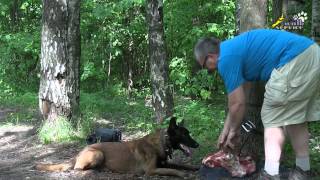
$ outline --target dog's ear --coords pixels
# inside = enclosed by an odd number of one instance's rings
[[[182,121],[178,123],[178,126],[183,127],[184,127],[184,118]]]
[[[171,117],[169,125],[169,129],[172,128],[176,128],[177,126],[176,121],[176,117]]]

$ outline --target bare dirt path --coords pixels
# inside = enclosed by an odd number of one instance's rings
[[[92,170],[84,172],[74,171],[59,173],[50,173],[38,171],[34,169],[35,163],[39,162],[58,163],[73,157],[83,148],[77,143],[42,145],[37,138],[37,125],[20,125],[18,126],[7,125],[3,126],[0,126],[0,180],[23,180],[27,179],[34,180],[66,180],[72,179],[95,180],[165,180],[170,179],[168,180],[179,179],[174,177],[158,176],[151,177],[145,176],[139,176],[131,174],[121,174],[103,171]],[[2,123],[9,112],[13,112],[16,110],[7,108],[0,108],[0,123]],[[200,179],[197,177],[192,177],[191,179]],[[196,173],[190,172],[192,174]]]

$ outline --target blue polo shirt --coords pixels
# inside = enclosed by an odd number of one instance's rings
[[[311,39],[289,32],[278,30],[259,29],[247,32],[235,37],[232,39],[224,41],[220,44],[220,54],[218,60],[218,71],[224,81],[228,94],[247,81],[266,81],[268,80],[273,69],[281,67],[290,61],[314,43]]]

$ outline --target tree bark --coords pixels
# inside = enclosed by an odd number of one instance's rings
[[[165,117],[173,115],[173,99],[169,84],[168,69],[169,69],[168,64],[166,57],[166,51],[164,38],[163,17],[163,0],[147,0],[147,20],[149,28],[149,49],[150,67],[150,71],[152,90],[152,102],[153,106],[156,116],[156,120],[158,123],[162,122]]]
[[[282,11],[285,18],[289,17],[287,16],[288,12],[288,1],[290,0],[281,0],[283,1],[282,6]]]
[[[241,34],[240,33],[240,24],[241,8],[241,3],[240,1],[242,0],[237,0],[236,4],[234,5],[236,6],[235,11],[235,35]]]
[[[267,0],[255,0],[251,1],[245,0],[240,0],[240,33],[246,32],[251,29],[262,28],[266,27],[267,11]],[[263,127],[260,114],[262,106],[264,94],[264,83],[245,83],[246,97],[246,109],[245,120],[249,120],[253,122],[257,127],[257,131],[263,132]],[[241,136],[241,144],[243,144],[243,147],[241,151],[242,155],[248,155],[252,156],[256,160],[260,160],[261,157],[263,157],[263,137],[259,135],[255,134],[249,134],[242,131]]]
[[[10,8],[10,18],[11,26],[12,30],[16,30],[17,24],[18,26],[19,16],[19,8],[20,4],[21,4],[19,0],[13,0],[11,5]]]
[[[302,0],[287,0],[287,13],[288,17],[290,17],[297,14],[302,11],[304,10],[304,8],[305,2]]]
[[[133,45],[134,47],[133,39],[130,37],[129,36],[128,44],[127,48],[124,53],[125,53],[125,57],[127,62],[127,86],[128,96],[130,99],[132,95],[133,85],[133,63],[134,59],[133,52]]]
[[[263,28],[266,26],[267,14],[267,0],[254,0],[250,1],[244,0],[239,0],[240,6],[241,7],[240,12],[240,33],[245,32],[251,29]]]
[[[273,5],[272,10],[273,18],[272,23],[276,22],[279,17],[281,17],[282,13],[283,14],[282,10],[283,4],[283,0],[273,0]]]
[[[318,0],[313,0],[312,3],[312,29],[311,31],[313,40],[315,40],[319,45],[320,43],[320,1]]]
[[[43,0],[42,34],[41,35],[41,64],[39,96],[39,102],[40,110],[45,120],[54,121],[60,116],[75,121],[79,114],[79,97],[80,93],[79,76],[80,54],[80,0]]]

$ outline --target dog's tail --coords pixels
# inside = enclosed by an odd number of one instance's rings
[[[72,160],[69,162],[57,164],[37,164],[35,167],[36,169],[41,171],[45,171],[60,172],[69,170],[73,168],[75,164],[75,162],[76,161]]]

